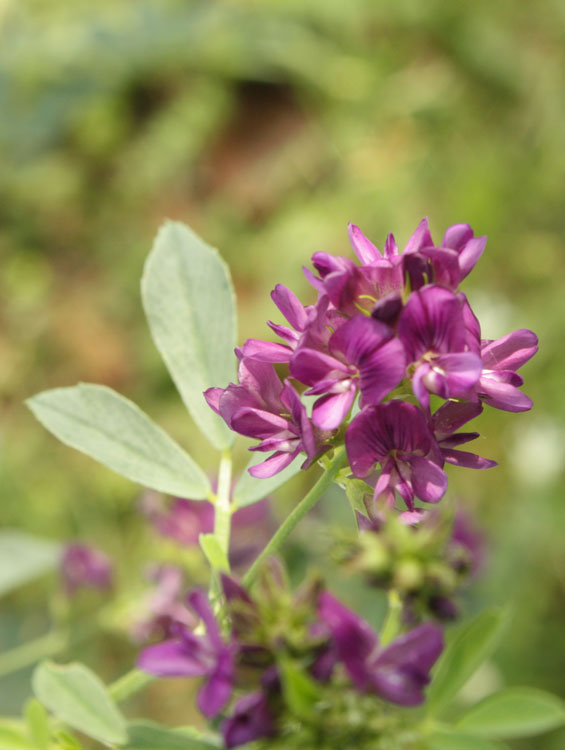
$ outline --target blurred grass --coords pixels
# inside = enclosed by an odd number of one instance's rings
[[[311,294],[299,268],[316,249],[347,253],[346,222],[352,219],[381,246],[389,229],[403,242],[426,214],[438,239],[449,224],[465,220],[490,238],[486,254],[464,287],[483,322],[483,336],[496,337],[521,326],[540,334],[540,354],[524,370],[535,411],[517,416],[491,412],[484,416],[479,451],[500,461],[500,468],[483,474],[452,472],[452,492],[478,511],[487,528],[493,550],[488,574],[475,594],[476,605],[509,600],[514,603],[513,623],[497,663],[510,682],[535,684],[563,693],[565,569],[562,535],[565,519],[563,491],[564,417],[562,334],[565,322],[562,185],[565,172],[563,70],[565,6],[557,0],[529,4],[481,0],[467,5],[415,0],[309,0],[231,1],[139,0],[135,3],[0,0],[0,409],[0,523],[56,538],[85,537],[113,553],[139,544],[139,522],[133,505],[139,490],[59,444],[34,423],[21,401],[38,390],[79,381],[105,382],[136,400],[213,472],[216,459],[194,431],[148,336],[141,310],[137,283],[153,236],[164,216],[186,221],[221,250],[231,266],[240,299],[240,337],[267,335],[262,321],[276,315],[267,292],[280,281],[307,299]],[[3,601],[2,618],[29,621],[29,602],[24,595]],[[300,490],[300,479],[279,499],[281,510]],[[538,739],[527,747],[551,747]]]

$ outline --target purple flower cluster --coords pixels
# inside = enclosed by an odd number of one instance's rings
[[[385,647],[380,647],[377,635],[368,624],[327,592],[320,592],[318,585],[300,592],[292,599],[283,591],[276,604],[276,586],[267,581],[267,603],[253,597],[233,578],[224,575],[222,581],[230,630],[223,634],[203,591],[193,591],[188,598],[189,605],[202,622],[195,630],[179,624],[172,638],[144,649],[138,660],[138,667],[158,676],[204,678],[197,700],[200,710],[208,719],[224,713],[221,729],[226,748],[233,748],[261,738],[271,738],[277,735],[283,717],[293,709],[285,704],[284,677],[278,668],[282,660],[293,659],[297,668],[304,670],[319,688],[329,685],[337,670],[346,676],[352,689],[401,706],[415,706],[422,703],[431,668],[443,649],[442,631],[433,624],[423,625],[402,635]],[[236,700],[226,716],[226,709],[235,692],[254,688]],[[273,609],[282,603],[282,619],[273,616]]]
[[[278,284],[271,296],[288,324],[268,323],[283,344],[252,339],[236,350],[239,361],[239,383],[207,390],[204,395],[211,406],[235,432],[261,441],[251,449],[272,454],[249,471],[256,477],[268,477],[282,470],[301,453],[307,454],[303,469],[340,440],[341,430],[345,428],[345,443],[352,473],[357,477],[374,479],[374,497],[392,506],[397,492],[412,511],[415,498],[431,503],[439,501],[447,489],[444,462],[481,470],[496,463],[456,448],[478,437],[477,432],[457,432],[464,424],[481,413],[484,404],[516,413],[531,409],[531,400],[518,389],[524,381],[516,371],[537,352],[537,337],[523,328],[495,341],[481,339],[480,325],[459,285],[475,265],[484,250],[487,238],[476,237],[468,224],[449,226],[440,245],[435,244],[424,218],[401,254],[391,233],[386,240],[384,254],[354,225],[349,225],[349,237],[359,262],[317,251],[311,259],[316,272],[304,271],[318,295],[314,305],[304,306],[290,290]],[[287,377],[281,380],[274,365],[288,367]],[[315,398],[310,411],[302,401],[301,394]],[[445,401],[437,409],[432,395]]]

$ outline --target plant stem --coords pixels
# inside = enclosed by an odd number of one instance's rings
[[[380,639],[383,646],[389,644],[399,633],[401,629],[402,602],[398,592],[393,589],[389,591],[388,598],[388,610],[380,634]]]
[[[123,701],[132,695],[140,691],[146,686],[155,680],[155,676],[134,668],[108,686],[108,691],[110,695],[115,702],[119,702]]]
[[[341,446],[335,450],[334,456],[325,471],[315,484],[285,520],[251,566],[243,578],[244,585],[249,586],[255,579],[262,563],[266,558],[276,553],[300,521],[315,505],[332,482],[345,462],[346,458],[345,448]]]
[[[230,534],[231,526],[231,510],[230,499],[231,483],[232,461],[230,452],[224,452],[220,461],[218,476],[218,485],[215,506],[215,510],[214,533],[227,557],[229,552]]]
[[[67,630],[52,630],[46,634],[5,652],[0,655],[0,677],[3,677],[32,665],[45,657],[52,656],[65,649],[69,642],[69,634]]]

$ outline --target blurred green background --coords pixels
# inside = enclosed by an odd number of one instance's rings
[[[186,221],[220,250],[230,264],[239,298],[240,338],[268,336],[263,320],[280,318],[267,293],[279,281],[291,287],[307,302],[313,296],[299,269],[315,250],[349,253],[345,225],[354,220],[381,248],[388,230],[403,244],[425,214],[438,241],[447,225],[463,221],[490,238],[486,253],[464,287],[489,339],[526,326],[540,334],[540,353],[523,371],[535,410],[520,416],[491,411],[484,415],[477,450],[501,463],[491,472],[452,471],[450,492],[478,514],[491,542],[489,566],[473,593],[469,611],[493,603],[513,603],[512,623],[496,659],[474,687],[480,692],[499,680],[543,687],[565,695],[565,579],[563,470],[565,447],[562,339],[565,321],[563,187],[565,175],[564,127],[565,5],[558,0],[451,3],[434,0],[223,0],[138,0],[130,2],[72,0],[0,0],[0,524],[54,539],[84,538],[121,559],[123,587],[128,588],[145,531],[136,509],[139,489],[56,442],[36,423],[21,402],[37,391],[82,380],[108,384],[136,401],[213,473],[217,458],[195,432],[150,339],[141,310],[138,281],[155,232],[165,217]],[[0,600],[0,648],[39,634],[46,625],[45,580]],[[80,656],[109,678],[117,676],[135,657],[116,636],[85,645]],[[187,722],[186,690],[164,685],[153,689],[162,700],[154,718]],[[27,694],[29,670],[0,683],[0,713],[16,712]],[[324,554],[324,533],[313,518],[298,532],[288,552],[305,559],[307,542],[314,534],[314,559]],[[278,494],[275,510],[281,516],[311,479],[302,477]],[[565,734],[514,744],[518,748],[563,748]],[[321,512],[339,521],[345,499],[330,497]]]

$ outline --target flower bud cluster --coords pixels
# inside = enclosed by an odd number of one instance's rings
[[[314,305],[304,306],[290,290],[279,284],[271,295],[288,324],[268,324],[284,343],[250,339],[237,351],[239,383],[205,391],[207,401],[235,432],[261,441],[250,449],[272,454],[249,471],[256,477],[268,477],[282,470],[302,452],[306,455],[303,469],[342,439],[343,432],[351,471],[357,477],[370,480],[379,503],[393,507],[397,493],[411,511],[416,497],[431,504],[439,501],[447,489],[446,463],[482,470],[496,463],[457,448],[479,436],[477,432],[459,432],[460,428],[482,412],[483,404],[517,413],[531,408],[531,400],[518,389],[524,381],[516,371],[537,352],[537,337],[523,328],[494,341],[482,339],[480,324],[459,285],[474,267],[485,248],[486,237],[476,237],[468,224],[449,226],[440,245],[433,242],[426,219],[421,222],[401,254],[392,234],[388,234],[383,254],[355,225],[349,225],[349,237],[359,262],[317,251],[312,259],[316,273],[304,270],[318,296]],[[289,368],[283,382],[274,365]],[[310,410],[304,400],[314,398]]]
[[[418,622],[431,617],[442,621],[454,619],[458,615],[457,595],[464,585],[481,566],[484,546],[482,536],[474,527],[467,515],[460,512],[452,519],[436,511],[422,513],[418,519],[410,519],[407,513],[399,516],[379,514],[370,520],[358,513],[360,534],[340,534],[338,545],[340,559],[351,573],[360,573],[372,585],[385,590],[394,591],[401,597],[405,621]]]
[[[383,647],[370,625],[323,589],[319,581],[312,581],[294,594],[290,592],[281,568],[271,563],[251,593],[231,577],[223,575],[222,583],[225,605],[221,624],[216,618],[204,593],[194,590],[188,597],[189,606],[202,623],[193,629],[178,623],[172,638],[145,648],[139,656],[139,667],[157,676],[204,677],[197,701],[200,709],[207,718],[223,716],[221,730],[226,748],[237,747],[262,738],[276,738],[289,718],[308,722],[308,717],[296,715],[296,682],[313,707],[323,702],[322,697],[334,685],[402,707],[422,704],[430,670],[443,649],[442,632],[436,625],[426,624],[410,630]]]

